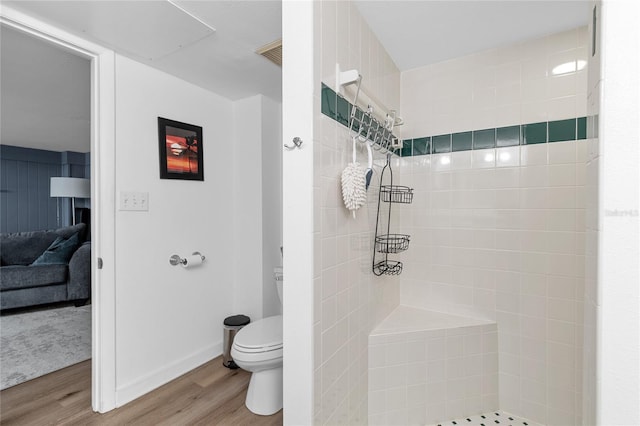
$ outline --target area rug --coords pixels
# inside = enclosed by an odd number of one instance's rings
[[[80,307],[67,307],[0,316],[0,390],[4,389],[91,358],[91,304]]]

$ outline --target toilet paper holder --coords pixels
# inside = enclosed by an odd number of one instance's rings
[[[169,262],[170,264],[174,266],[187,264],[187,260],[186,258],[182,258],[178,255],[175,254],[170,257]],[[203,262],[204,262],[205,258],[205,256],[201,254],[202,253],[196,251],[191,254],[194,256],[200,256]]]

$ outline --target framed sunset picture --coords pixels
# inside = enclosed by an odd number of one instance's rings
[[[204,181],[203,170],[202,127],[184,123],[160,117],[158,117],[158,124],[160,163],[160,179],[167,179],[196,180]]]

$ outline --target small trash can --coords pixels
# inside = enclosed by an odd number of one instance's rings
[[[250,323],[250,318],[245,315],[236,315],[225,318],[224,323],[223,338],[223,365],[228,368],[233,369],[237,369],[238,367],[231,357],[231,350],[234,338],[237,332],[246,325]]]

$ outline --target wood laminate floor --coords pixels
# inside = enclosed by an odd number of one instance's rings
[[[91,408],[91,361],[86,361],[33,380],[15,386],[0,392],[0,424],[6,425],[187,425],[282,425],[282,410],[271,416],[259,416],[250,412],[244,404],[250,373],[242,370],[231,370],[222,366],[222,359],[219,357],[126,405],[104,414],[94,413]]]

